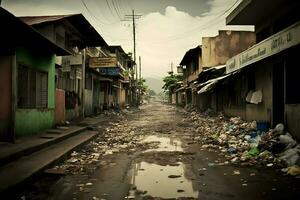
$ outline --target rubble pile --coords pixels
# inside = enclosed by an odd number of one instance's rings
[[[192,110],[181,123],[192,122],[196,129],[196,133],[194,136],[194,140],[201,143],[203,148],[218,149],[225,154],[227,160],[224,164],[233,163],[231,164],[254,165],[262,165],[260,166],[283,168],[282,171],[292,175],[300,175],[300,144],[297,143],[289,133],[284,131],[284,124],[279,124],[273,129],[269,129],[261,130],[256,121],[250,122],[246,122],[238,117],[227,118],[221,114],[210,115],[211,112],[199,113]]]

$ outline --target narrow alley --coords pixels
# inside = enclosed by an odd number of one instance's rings
[[[299,179],[285,176],[277,169],[267,167],[251,166],[243,166],[231,164],[224,164],[225,154],[214,148],[203,148],[200,141],[193,138],[202,135],[194,131],[198,128],[191,122],[185,120],[188,113],[182,109],[159,102],[153,102],[143,106],[138,110],[124,113],[113,123],[105,128],[104,133],[74,152],[65,161],[48,169],[32,184],[25,186],[15,197],[19,199],[103,199],[109,200],[124,199],[236,199],[297,199],[300,184]]]

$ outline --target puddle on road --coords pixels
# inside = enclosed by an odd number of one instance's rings
[[[198,198],[198,191],[195,189],[193,187],[192,181],[187,179],[184,174],[184,164],[179,162],[177,166],[163,166],[155,164],[151,164],[146,162],[141,162],[134,165],[133,172],[134,173],[132,177],[131,183],[140,191],[147,191],[146,195],[151,195],[152,197],[171,198],[185,197]],[[169,177],[173,175],[173,179]]]
[[[144,152],[155,151],[183,151],[182,146],[182,142],[178,139],[171,137],[161,137],[152,135],[145,138],[145,139],[141,141],[145,143],[153,142],[157,142],[159,143],[158,148],[153,149],[149,149]]]

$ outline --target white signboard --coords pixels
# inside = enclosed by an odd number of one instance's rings
[[[300,22],[297,23],[282,31],[253,46],[247,50],[233,57],[226,62],[226,73],[230,73],[246,66],[263,59],[270,56],[278,53],[293,46],[300,44]]]

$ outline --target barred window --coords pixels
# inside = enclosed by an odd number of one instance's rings
[[[48,104],[48,73],[35,70],[27,67],[23,65],[19,65],[18,68],[18,92],[17,90],[18,103],[17,101],[18,108],[47,108]]]

